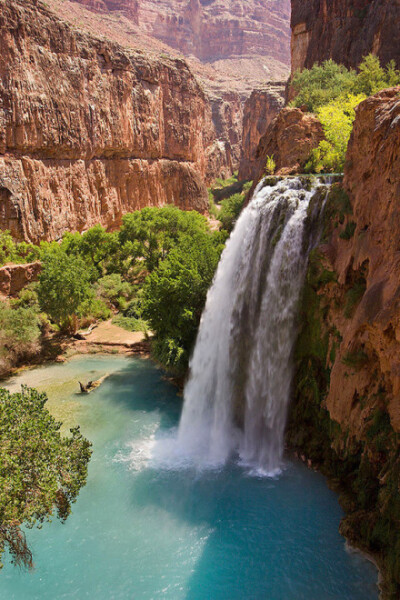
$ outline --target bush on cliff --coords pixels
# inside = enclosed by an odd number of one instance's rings
[[[71,437],[61,437],[59,431],[62,424],[55,421],[45,407],[47,396],[33,389],[22,388],[21,392],[11,394],[9,391],[0,388],[0,560],[5,549],[9,550],[14,563],[21,566],[32,567],[32,553],[27,543],[25,534],[21,529],[21,525],[31,528],[50,519],[54,513],[63,521],[67,518],[71,510],[71,505],[76,499],[81,488],[86,482],[88,462],[91,454],[90,443],[81,435],[79,428],[71,429]]]
[[[358,68],[358,72],[352,69],[348,70],[345,66],[336,63],[332,60],[324,61],[321,65],[315,64],[312,68],[295,72],[292,83],[292,88],[296,95],[291,104],[297,107],[306,106],[309,112],[317,112],[319,108],[340,98],[344,99],[349,95],[363,94],[367,96],[376,93],[382,89],[400,84],[400,71],[395,68],[394,60],[390,62],[385,68],[380,65],[379,57],[370,54],[363,59]]]
[[[322,124],[326,139],[321,142],[317,148],[312,151],[310,158],[306,166],[306,171],[316,173],[323,172],[342,172],[344,168],[345,158],[348,144],[353,126],[353,122],[355,118],[355,108],[361,101],[365,99],[365,95],[360,94],[355,96],[351,94],[344,98],[340,98],[318,108],[317,113]]]

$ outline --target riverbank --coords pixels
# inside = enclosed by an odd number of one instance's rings
[[[62,363],[76,355],[99,354],[115,354],[131,356],[150,357],[150,342],[151,336],[142,332],[134,332],[128,331],[114,324],[109,320],[98,323],[86,336],[83,331],[73,336],[55,334],[44,340],[41,352],[24,363],[11,368],[0,375],[0,382],[25,370],[55,362]]]

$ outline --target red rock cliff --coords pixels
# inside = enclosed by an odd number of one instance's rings
[[[240,162],[239,175],[239,180],[253,180],[258,176],[260,168],[260,159],[256,157],[258,145],[261,139],[265,134],[270,124],[284,106],[285,87],[276,85],[265,89],[254,90],[249,98],[245,103],[244,110],[242,140],[242,149]]]
[[[184,208],[207,209],[207,195],[203,180],[206,170],[205,152],[212,127],[206,97],[183,60],[151,58],[142,52],[130,52],[113,43],[104,42],[73,30],[34,0],[0,0],[0,228],[11,230],[16,237],[34,241],[59,238],[65,230],[83,230],[98,222],[110,228],[120,223],[122,214],[145,206],[172,202]]]
[[[330,58],[349,67],[356,67],[365,55],[372,52],[380,57],[383,64],[394,58],[400,67],[400,0],[292,0],[292,15],[291,19],[292,35],[292,73],[299,69],[310,68],[313,64]]]

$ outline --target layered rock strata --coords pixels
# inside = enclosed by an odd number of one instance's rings
[[[393,58],[400,67],[400,0],[292,0],[292,14],[291,18],[292,36],[291,55],[292,73],[303,68],[311,68],[313,64],[330,58],[349,67],[357,67],[364,56],[371,52],[379,56],[383,64],[387,64]]]
[[[399,87],[381,92],[359,104],[348,149],[343,187],[334,186],[326,204],[322,244],[311,254],[301,318],[302,327],[296,352],[297,372],[294,401],[289,422],[288,442],[338,481],[342,494],[342,502],[347,514],[340,529],[352,542],[375,554],[385,577],[383,590],[385,598],[398,598],[400,593],[400,268],[400,94]]]
[[[183,208],[192,208],[203,211],[207,208],[207,192],[203,181],[207,166],[206,149],[214,132],[206,96],[182,59],[150,58],[142,52],[130,52],[113,43],[103,41],[73,30],[34,0],[0,0],[0,228],[11,230],[15,237],[36,242],[42,239],[57,239],[67,230],[83,230],[98,222],[109,228],[117,226],[123,214],[147,205],[174,203]]]
[[[257,177],[260,167],[260,159],[256,158],[258,146],[261,139],[265,134],[269,126],[284,105],[285,87],[283,84],[268,87],[264,89],[254,90],[251,95],[245,103],[244,108],[242,138],[242,150],[240,159],[239,176],[239,180],[252,180]]]

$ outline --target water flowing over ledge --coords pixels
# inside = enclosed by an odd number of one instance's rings
[[[312,211],[310,201],[316,193],[319,199],[314,210],[320,211],[326,192],[328,183],[305,181],[299,177],[269,182],[276,185],[265,185],[265,180],[256,188],[253,198],[241,215],[223,253],[213,284],[209,291],[190,368],[190,376],[184,392],[185,401],[177,439],[179,452],[200,466],[218,466],[224,464],[234,453],[238,454],[241,463],[256,468],[259,472],[272,475],[280,471],[283,449],[283,438],[293,373],[292,352],[296,338],[298,305],[306,269],[308,253],[314,232],[305,226]]]

